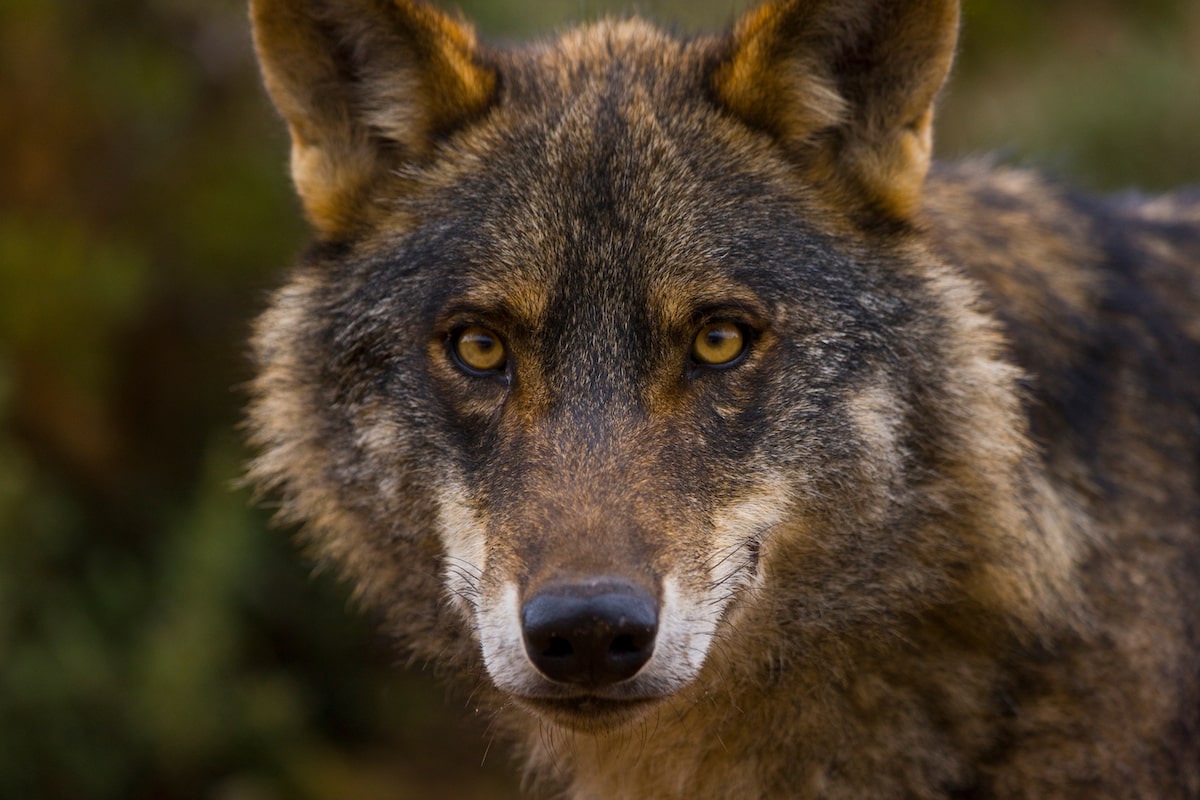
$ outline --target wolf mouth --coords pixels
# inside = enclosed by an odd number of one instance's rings
[[[661,704],[665,698],[659,697],[640,697],[617,699],[592,695],[581,695],[572,697],[555,698],[537,697],[516,697],[517,702],[536,714],[549,719],[563,726],[582,730],[615,727],[635,721],[655,706]]]

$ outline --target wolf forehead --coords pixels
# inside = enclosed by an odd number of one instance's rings
[[[543,267],[564,262],[562,247],[575,244],[601,262],[613,263],[652,235],[689,242],[698,257],[729,243],[707,241],[714,210],[764,194],[763,179],[775,164],[756,164],[746,151],[723,140],[721,127],[732,137],[737,124],[725,120],[708,98],[703,81],[683,62],[701,58],[701,49],[670,40],[644,22],[595,24],[544,47],[491,55],[502,86],[487,113],[451,136],[429,162],[410,168],[427,191],[400,191],[402,205],[419,221],[437,214],[477,220],[481,242],[525,242],[538,253],[514,252],[512,266]],[[503,263],[504,253],[489,252],[486,258]],[[439,194],[445,199],[441,209],[434,205]]]
[[[825,216],[810,225],[818,205],[770,139],[728,115],[712,98],[708,80],[720,59],[719,40],[678,41],[639,19],[591,24],[544,45],[483,54],[500,78],[497,94],[486,113],[447,136],[429,158],[404,166],[394,187],[375,187],[390,196],[395,217],[368,230],[365,249],[419,282],[425,274],[439,283],[429,289],[433,305],[494,311],[528,327],[610,308],[625,314],[652,307],[665,325],[690,322],[695,313],[725,304],[767,315],[781,299],[797,300],[808,288],[815,299],[839,271],[843,280],[864,268],[846,269],[851,257],[840,241],[842,220]],[[581,308],[571,298],[587,295],[610,300],[604,307]],[[795,271],[808,273],[798,288]]]

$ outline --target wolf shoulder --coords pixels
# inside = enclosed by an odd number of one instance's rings
[[[938,254],[970,275],[982,289],[982,301],[995,314],[1016,363],[1024,371],[1030,431],[1050,470],[1094,502],[1095,513],[1121,514],[1152,528],[1154,517],[1188,524],[1193,551],[1200,546],[1200,390],[1200,187],[1159,195],[1126,192],[1110,195],[1085,194],[1032,170],[1003,167],[987,160],[935,165],[926,188],[923,224]]]
[[[999,166],[987,159],[935,165],[926,185],[922,225],[939,255],[977,281],[1013,343],[1020,363],[1041,380],[1051,377],[1045,371],[1067,367],[1046,357],[1055,353],[1078,365],[1089,356],[1136,356],[1134,366],[1150,381],[1153,369],[1175,368],[1171,386],[1177,399],[1200,403],[1200,361],[1196,361],[1200,345],[1200,186],[1159,195],[1129,191],[1110,195],[1085,194],[1033,170]],[[1069,348],[1103,344],[1117,352],[1070,353]]]

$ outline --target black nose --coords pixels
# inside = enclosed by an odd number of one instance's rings
[[[526,651],[531,661],[542,674],[555,682],[594,687],[608,686],[633,677],[649,660],[653,652],[657,629],[657,602],[648,592],[630,583],[611,581],[599,583],[560,583],[543,588],[524,603],[521,619]]]

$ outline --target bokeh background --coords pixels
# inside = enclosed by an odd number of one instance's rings
[[[317,573],[236,485],[246,454],[236,431],[247,371],[244,343],[248,323],[307,236],[285,175],[287,138],[259,86],[241,0],[0,0],[0,798],[171,798],[345,800],[514,797],[517,783],[501,746],[490,750],[486,719],[461,698],[449,697],[420,664],[404,670],[332,576]],[[1195,0],[966,0],[964,40],[957,73],[943,100],[937,145],[942,157],[994,150],[1010,161],[1036,164],[1091,189],[1161,188],[1200,180],[1200,3]],[[562,25],[629,6],[595,0],[461,0],[461,7],[493,41],[548,34]],[[639,10],[687,30],[724,27],[747,4],[736,0],[645,0]]]

